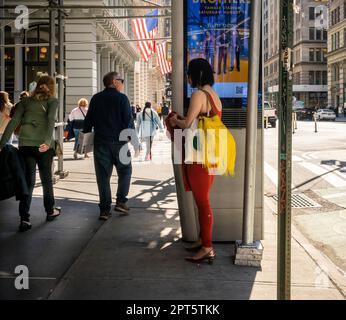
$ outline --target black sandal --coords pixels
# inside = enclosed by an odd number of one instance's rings
[[[53,214],[49,215],[47,215],[47,220],[46,218],[47,222],[55,221],[54,220],[61,215],[61,208],[54,208],[54,210]]]

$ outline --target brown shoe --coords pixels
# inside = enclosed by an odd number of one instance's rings
[[[111,212],[107,211],[103,212],[101,212],[99,218],[100,221],[108,221],[111,216],[112,216]]]
[[[130,208],[126,206],[126,204],[125,203],[117,202],[114,208],[114,211],[120,212],[123,215],[128,215],[130,210]]]

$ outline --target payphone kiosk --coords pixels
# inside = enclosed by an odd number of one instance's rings
[[[181,114],[186,114],[192,92],[186,78],[186,69],[190,60],[196,58],[206,58],[213,67],[215,78],[215,84],[214,89],[218,92],[223,104],[223,122],[231,131],[237,143],[237,150],[236,173],[234,177],[216,176],[211,195],[211,203],[214,214],[213,241],[233,241],[242,239],[245,160],[246,126],[248,88],[249,45],[251,40],[251,1],[227,1],[173,0],[172,4],[173,28],[173,91],[172,104],[173,110]],[[174,165],[174,169],[176,181],[183,240],[188,241],[196,241],[199,237],[198,216],[192,194],[184,190],[181,165]],[[264,232],[263,225],[264,190],[263,185],[264,162],[263,141],[263,123],[261,91],[259,95],[260,99],[257,134],[257,168],[254,236],[255,240],[262,240]]]

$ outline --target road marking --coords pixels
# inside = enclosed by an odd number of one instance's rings
[[[299,163],[299,165],[300,165],[316,175],[322,175],[320,179],[323,179],[333,186],[336,187],[346,187],[346,181],[340,178],[336,175],[333,173],[329,173],[329,171],[325,169],[320,166],[310,163],[306,162]]]
[[[311,160],[313,159],[309,156],[310,152],[306,152],[308,153],[304,153],[302,156],[302,157],[307,160]]]
[[[265,173],[267,176],[272,182],[275,186],[276,188],[278,185],[278,175],[277,170],[276,170],[266,162],[265,161],[264,166]]]
[[[295,162],[302,162],[305,160],[303,158],[293,155],[292,157],[292,161]]]
[[[267,176],[272,182],[275,186],[276,187],[278,187],[278,171],[266,162],[264,164],[264,169],[265,173]],[[292,189],[295,189],[295,187],[292,183]]]

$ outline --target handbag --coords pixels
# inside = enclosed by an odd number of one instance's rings
[[[78,139],[78,143],[76,148],[76,152],[81,155],[88,153],[93,152],[94,146],[94,132],[85,133],[81,131],[79,134]]]

